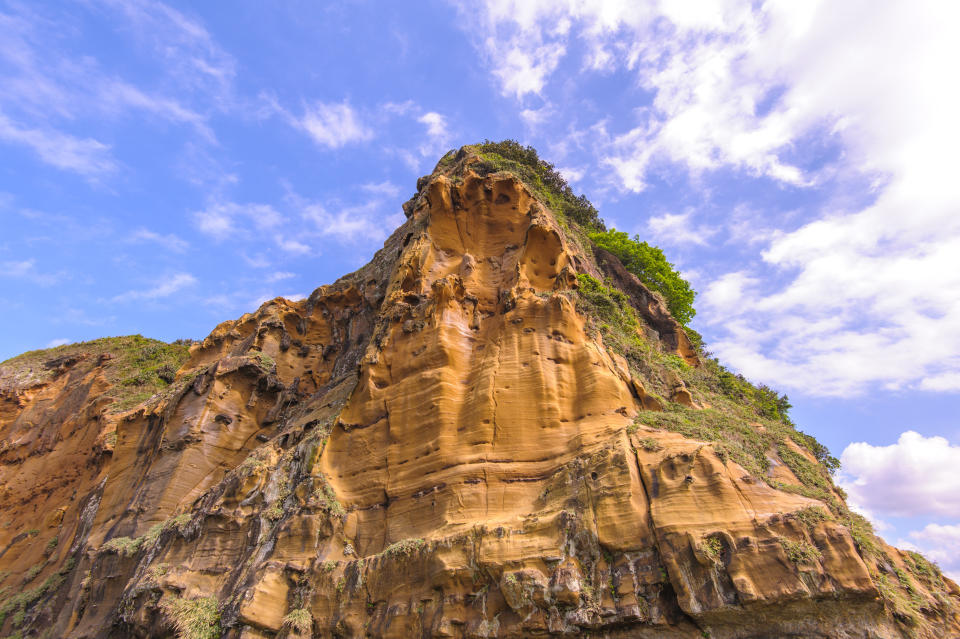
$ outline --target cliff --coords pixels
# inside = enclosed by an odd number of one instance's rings
[[[830,478],[825,449],[757,401],[759,391],[700,354],[660,297],[624,268],[614,255],[592,245],[584,227],[543,184],[530,180],[486,145],[447,154],[404,207],[407,218],[368,265],[296,303],[278,297],[237,320],[222,323],[202,343],[167,345],[140,338],[110,339],[27,354],[0,364],[0,634],[22,637],[511,637],[573,635],[604,637],[960,637],[960,590],[933,565],[883,543],[847,505]]]

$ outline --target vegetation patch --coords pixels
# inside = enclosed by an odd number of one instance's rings
[[[247,353],[248,356],[254,359],[260,368],[267,372],[271,372],[275,368],[276,364],[274,359],[268,355],[258,350],[252,350]]]
[[[561,218],[573,222],[589,231],[605,231],[605,226],[596,209],[584,195],[576,196],[563,177],[552,164],[541,159],[534,147],[522,145],[514,140],[494,142],[487,140],[483,143],[469,147],[477,153],[481,160],[482,166],[478,167],[489,172],[508,171],[514,174],[530,188],[533,193]]]
[[[639,332],[639,320],[626,295],[616,288],[609,287],[590,275],[581,273],[577,277],[578,282],[577,295],[577,308],[580,313],[597,320],[593,328],[603,335],[605,343],[615,351],[629,359],[637,351],[649,350],[649,346],[641,338]]]
[[[64,575],[72,568],[71,564],[46,578],[39,586],[31,589],[22,590],[0,603],[0,626],[2,626],[7,617],[12,614],[21,622],[16,625],[21,625],[27,609],[44,596],[58,589],[63,583],[65,579]]]
[[[212,597],[189,599],[168,596],[160,600],[160,606],[164,613],[170,620],[177,634],[178,639],[218,639],[221,634],[219,607],[216,598]]]
[[[702,386],[714,393],[722,395],[738,403],[749,405],[758,416],[768,419],[780,421],[793,425],[787,413],[791,407],[788,397],[764,385],[754,385],[741,375],[732,373],[712,357],[704,357],[704,371],[696,380]],[[797,442],[806,446],[809,442]]]
[[[719,562],[723,552],[723,544],[720,538],[716,536],[711,536],[704,539],[702,548],[704,552],[709,558],[715,562]]]
[[[916,604],[906,592],[899,587],[899,583],[894,584],[886,574],[877,572],[870,574],[885,606],[895,618],[909,626],[916,626],[920,619],[920,614]]]
[[[306,634],[312,631],[313,618],[309,610],[305,608],[299,608],[291,611],[284,617],[283,622],[284,626],[292,629],[301,634]]]
[[[794,563],[799,565],[806,564],[814,564],[822,558],[822,553],[814,546],[806,540],[795,541],[781,538],[780,542],[789,560]]]
[[[611,229],[607,231],[589,233],[590,239],[600,247],[615,255],[626,269],[638,277],[645,285],[663,296],[672,315],[680,324],[686,326],[696,314],[693,304],[696,294],[688,282],[679,274],[674,265],[668,262],[662,250],[643,241],[637,236],[631,239],[627,233]]]
[[[345,516],[346,512],[338,500],[332,487],[323,475],[320,475],[315,493],[317,499],[323,509],[330,514],[339,517]]]
[[[192,515],[185,513],[152,526],[144,535],[136,538],[124,537],[116,537],[103,544],[100,549],[101,552],[111,552],[123,556],[132,556],[136,554],[142,549],[151,547],[159,538],[162,533],[167,530],[176,530],[182,535],[186,533],[186,528],[192,519]]]
[[[25,387],[48,381],[65,368],[78,365],[103,365],[105,378],[114,386],[105,394],[115,401],[109,409],[113,412],[120,412],[133,407],[166,388],[173,380],[176,372],[187,358],[192,340],[178,340],[170,344],[138,335],[119,337],[110,337],[24,353],[0,363],[0,381],[16,387]]]
[[[663,449],[663,446],[659,442],[659,441],[653,438],[642,438],[638,440],[639,447],[648,452],[655,452]]]
[[[665,412],[655,411],[640,411],[635,418],[637,422],[645,425],[677,432],[691,439],[714,443],[716,450],[721,456],[730,458],[758,478],[765,478],[769,465],[767,451],[772,443],[772,435],[768,432],[762,432],[745,421],[722,410],[711,409],[695,409],[671,405],[671,410]]]
[[[812,506],[803,509],[792,514],[792,517],[801,523],[805,528],[810,529],[814,528],[818,523],[832,519],[831,515],[825,511],[822,507],[816,506]]]
[[[408,557],[420,551],[426,544],[425,540],[421,538],[409,538],[394,543],[383,551],[384,556],[397,558],[404,557]]]

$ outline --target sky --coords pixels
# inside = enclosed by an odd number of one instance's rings
[[[912,1],[620,1],[552,0],[289,2],[162,3],[150,0],[0,1],[0,344],[0,361],[24,351],[103,336],[139,333],[164,340],[204,337],[217,323],[252,311],[272,296],[301,297],[365,263],[403,218],[401,206],[445,151],[485,139],[514,139],[533,146],[598,207],[607,224],[660,246],[699,293],[693,326],[704,335],[710,351],[731,368],[789,394],[796,423],[828,446],[844,463],[836,479],[889,542],[923,551],[956,579],[960,576],[960,309],[960,181],[956,176],[960,126],[958,3]]]

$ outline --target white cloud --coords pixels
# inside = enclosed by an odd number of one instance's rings
[[[926,437],[913,431],[907,431],[901,434],[896,444],[885,446],[877,446],[862,442],[849,444],[841,455],[842,472],[837,482],[848,493],[850,502],[882,517],[921,516],[937,515],[956,518],[960,517],[960,456],[960,446],[953,446],[943,436]]]
[[[194,213],[193,218],[196,225],[201,232],[211,235],[218,239],[223,239],[234,234],[243,235],[248,235],[253,231],[262,231],[275,228],[282,223],[283,217],[271,205],[250,203],[246,204],[239,204],[231,202],[216,202],[209,205],[206,209]]]
[[[275,243],[280,249],[290,253],[299,254],[307,254],[312,251],[311,247],[296,239],[285,237],[281,235],[277,235],[275,238]]]
[[[423,160],[433,162],[448,150],[451,138],[446,117],[434,111],[429,111],[418,117],[417,121],[427,127],[427,135],[425,140],[418,146],[419,158],[414,158],[408,154],[405,159],[412,168],[418,169]]]
[[[174,77],[179,84],[209,94],[221,103],[227,100],[236,71],[236,61],[220,47],[202,24],[196,20],[162,2],[150,0],[101,0],[98,6],[107,7],[117,15],[123,16],[139,46],[149,49],[152,55],[163,59],[165,71]]]
[[[317,102],[307,108],[299,123],[302,128],[309,134],[318,145],[333,149],[340,148],[350,143],[367,141],[373,137],[373,131],[362,122],[359,116],[348,103],[329,103]]]
[[[943,392],[953,392],[960,391],[960,372],[947,372],[945,373],[932,375],[920,380],[919,388],[923,390]]]
[[[899,3],[848,2],[840,9],[825,0],[799,3],[788,0],[713,2],[584,3],[573,0],[488,0],[479,18],[466,22],[482,35],[478,44],[505,93],[521,98],[542,91],[559,65],[550,59],[536,74],[509,59],[532,61],[545,46],[556,52],[584,51],[580,73],[615,71],[631,75],[653,102],[637,105],[635,125],[608,138],[596,138],[595,152],[606,159],[621,189],[644,191],[650,171],[681,166],[701,188],[706,174],[723,167],[792,187],[831,189],[834,202],[868,201],[851,207],[828,202],[821,211],[805,211],[820,218],[799,228],[772,229],[773,215],[758,229],[730,228],[731,235],[766,245],[762,261],[737,267],[761,282],[739,305],[699,316],[717,332],[710,349],[749,376],[806,393],[848,395],[873,387],[957,391],[960,379],[960,224],[960,188],[953,175],[960,134],[960,88],[951,81],[960,47],[952,27],[960,17],[960,5],[931,2]],[[795,158],[834,147],[837,157],[807,168]]]
[[[97,176],[116,170],[116,164],[110,155],[110,146],[91,138],[79,138],[51,128],[32,128],[16,124],[0,112],[0,140],[28,147],[33,151],[46,163],[60,169],[72,171],[85,176]]]
[[[188,273],[175,273],[158,281],[155,286],[145,289],[128,291],[114,297],[112,301],[117,302],[136,300],[154,300],[168,297],[190,286],[194,285],[197,281],[195,277]]]
[[[174,234],[160,234],[144,228],[133,230],[127,240],[134,243],[150,242],[158,244],[162,247],[175,252],[182,253],[189,247],[189,243],[181,238]]]
[[[322,236],[333,236],[342,241],[356,242],[363,240],[383,240],[391,229],[385,229],[383,222],[377,214],[381,206],[380,201],[373,201],[361,205],[344,207],[337,207],[336,212],[332,212],[322,205],[314,203],[304,207],[302,213],[305,218],[313,223],[316,233]]]
[[[254,268],[268,268],[272,263],[268,257],[261,253],[252,255],[252,256],[245,253],[241,253],[242,259],[250,266]]]
[[[519,116],[528,127],[536,127],[544,124],[549,121],[551,117],[555,115],[556,111],[554,107],[549,103],[537,109],[526,108],[520,111]]]
[[[960,524],[947,525],[932,523],[917,531],[909,532],[909,540],[900,539],[897,543],[898,547],[919,551],[929,559],[937,563],[947,576],[956,582],[960,582]]]
[[[653,238],[664,244],[672,245],[691,244],[706,245],[707,239],[716,234],[717,229],[703,225],[697,226],[692,220],[692,211],[678,214],[666,213],[649,219],[647,225],[650,233]]]
[[[282,272],[278,271],[271,274],[266,278],[266,281],[271,283],[288,279],[295,277],[295,273],[289,272]]]
[[[447,122],[444,116],[436,112],[431,111],[424,114],[418,118],[418,122],[427,126],[427,134],[432,137],[441,138],[445,138],[449,135]]]
[[[63,278],[62,274],[55,274],[43,273],[37,270],[36,265],[36,259],[31,259],[0,262],[0,277],[6,277],[14,279],[22,279],[30,281],[41,286],[50,286],[59,283]]]
[[[397,197],[401,192],[400,187],[388,181],[377,183],[368,183],[361,185],[361,189],[378,196],[391,197]]]
[[[0,264],[0,275],[8,277],[22,277],[29,274],[33,271],[35,262],[32,258],[27,260],[15,261],[7,261]]]
[[[585,170],[573,167],[557,167],[557,170],[568,183],[575,183],[582,179],[585,174]]]
[[[52,340],[45,345],[45,348],[52,348],[72,343],[71,340],[64,338],[58,338]]]
[[[5,87],[0,96],[0,140],[29,147],[47,164],[92,178],[114,171],[117,167],[109,143],[78,133],[87,121],[100,122],[148,114],[166,121],[190,126],[208,143],[216,140],[207,120],[209,110],[230,108],[230,85],[233,75],[233,59],[219,49],[202,26],[160,2],[116,2],[109,0],[80,8],[95,13],[107,13],[124,34],[133,36],[137,44],[148,49],[148,56],[165,61],[158,75],[162,92],[142,86],[142,77],[132,84],[105,68],[113,61],[92,55],[73,30],[62,28],[69,20],[54,8],[30,3],[9,5],[7,13],[0,12],[0,30],[5,34],[0,44],[0,73]]]
[[[699,303],[703,309],[715,315],[721,315],[728,312],[730,308],[741,308],[753,287],[758,286],[759,280],[744,271],[727,273],[711,281],[700,296]]]

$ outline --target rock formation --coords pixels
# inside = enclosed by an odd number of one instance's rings
[[[0,634],[21,637],[512,637],[545,636],[644,637],[960,637],[960,589],[920,556],[888,547],[847,506],[822,463],[823,448],[789,424],[757,412],[739,381],[699,353],[664,304],[611,254],[593,247],[579,224],[557,213],[516,174],[496,169],[479,147],[466,147],[443,160],[404,207],[408,217],[368,265],[296,303],[278,297],[193,345],[171,382],[148,397],[122,401],[119,367],[132,365],[166,345],[103,341],[14,358],[0,368]]]

